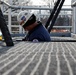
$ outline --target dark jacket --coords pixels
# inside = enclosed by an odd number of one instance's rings
[[[26,40],[29,41],[38,40],[40,42],[47,42],[51,41],[50,36],[48,32],[44,26],[43,26],[41,22],[38,23],[38,24],[33,30],[29,31],[29,32],[26,37]]]

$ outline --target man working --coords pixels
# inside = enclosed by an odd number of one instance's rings
[[[28,31],[28,33],[25,39],[22,39],[26,41],[40,42],[47,42],[51,41],[50,36],[48,32],[44,26],[43,26],[41,22],[39,22],[36,20],[36,16],[33,14],[25,13],[27,12],[23,11],[19,13],[17,17],[19,24],[23,27],[25,31]]]

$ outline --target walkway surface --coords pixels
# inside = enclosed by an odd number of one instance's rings
[[[76,42],[50,42],[38,43],[22,42],[14,42],[15,44],[16,45],[12,47],[8,47],[4,46],[4,43],[2,42],[0,42],[0,75],[76,75]]]

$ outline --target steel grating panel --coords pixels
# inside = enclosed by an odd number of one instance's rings
[[[76,42],[51,42],[37,43],[23,42],[19,42],[14,45],[16,46],[10,47],[6,47],[0,46],[0,75],[76,75]]]

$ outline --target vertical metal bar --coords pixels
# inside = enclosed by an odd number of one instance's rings
[[[13,42],[10,34],[8,28],[6,24],[6,21],[5,20],[2,12],[0,8],[0,28],[4,38],[4,42],[5,41],[7,46],[14,46],[14,43]]]
[[[10,7],[8,10],[8,28],[10,33],[12,33],[11,30],[11,13],[12,11]],[[12,0],[8,0],[8,2],[11,6],[12,4]]]
[[[49,26],[50,22],[52,19],[55,13],[60,2],[60,0],[57,0],[57,1],[49,17],[45,25],[46,28]]]
[[[65,0],[62,0],[59,5],[57,10],[52,20],[50,27],[48,29],[49,34],[52,29],[58,16],[58,14],[59,14],[61,9],[63,5]]]

